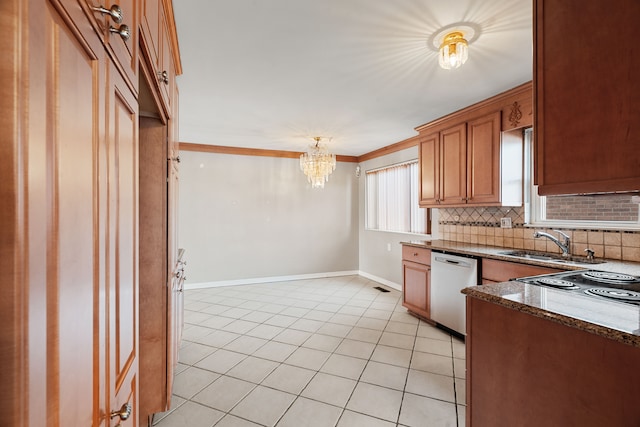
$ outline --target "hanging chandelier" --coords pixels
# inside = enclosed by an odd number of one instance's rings
[[[301,169],[307,177],[308,181],[312,186],[312,188],[324,188],[324,185],[328,180],[329,175],[335,170],[336,164],[336,158],[335,154],[330,154],[326,146],[320,145],[321,137],[314,137],[315,145],[311,145],[307,153],[303,153],[300,157],[300,167]]]

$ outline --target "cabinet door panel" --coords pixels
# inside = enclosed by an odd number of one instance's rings
[[[640,15],[640,3],[636,0],[617,0],[610,2],[555,1],[535,0],[534,5],[534,40],[535,136],[536,150],[535,166],[539,195],[566,194],[634,190],[640,189],[640,157],[637,152],[640,133],[640,81],[637,77],[637,71],[640,67],[640,55],[631,53],[636,50],[635,31]],[[592,60],[604,53],[613,60]],[[583,34],[577,39],[566,35],[577,33]],[[584,33],[584,28],[593,28],[598,30]]]
[[[500,111],[468,122],[467,157],[467,203],[474,204],[500,204],[500,184],[501,180],[500,161]]]
[[[440,204],[461,204],[465,203],[466,195],[466,122],[454,127],[444,130],[440,134]]]
[[[94,375],[102,349],[99,343],[99,323],[94,315],[102,280],[98,272],[100,255],[98,216],[97,153],[99,149],[104,98],[102,69],[100,65],[104,52],[97,37],[91,37],[87,45],[50,4],[42,5],[45,10],[44,30],[39,26],[38,31],[44,32],[45,82],[45,114],[33,119],[46,121],[46,170],[32,171],[42,176],[46,194],[46,238],[36,244],[46,246],[46,293],[37,297],[46,297],[46,344],[33,342],[34,352],[40,351],[46,354],[47,398],[47,425],[96,425],[99,421],[99,404],[93,393],[99,389],[99,376]],[[41,190],[31,187],[34,194]],[[33,354],[34,360],[42,356]],[[83,96],[68,96],[78,93]],[[34,91],[41,89],[35,85]]]
[[[160,47],[159,43],[160,15],[160,0],[141,0],[140,3],[141,15],[140,19],[142,32],[144,41],[147,46],[147,52],[154,70],[159,64],[159,53]]]
[[[411,311],[426,318],[430,318],[430,267],[426,265],[411,262],[407,261],[403,261],[403,306],[407,308]]]
[[[161,97],[164,103],[167,116],[171,118],[173,113],[172,104],[172,96],[174,91],[175,79],[175,68],[171,52],[171,47],[169,35],[169,30],[164,10],[162,9],[160,13],[161,18],[160,37],[160,59],[157,71]],[[164,79],[163,75],[166,75],[166,80]]]
[[[420,205],[427,205],[432,206],[436,204],[439,198],[439,133],[435,132],[421,140],[419,148],[420,170]]]
[[[137,73],[138,65],[137,49],[138,45],[138,9],[132,0],[118,0],[109,4],[118,4],[122,10],[123,14],[123,20],[121,24],[114,23],[110,18],[105,16],[106,21],[105,25],[117,28],[121,25],[125,25],[129,27],[130,33],[130,37],[126,40],[116,33],[108,33],[108,43],[114,55],[114,59],[118,62],[129,82],[136,89],[138,85]]]
[[[489,259],[482,259],[482,274],[483,284],[485,280],[493,282],[504,282],[514,278],[532,276],[557,272],[562,271],[562,270],[552,268],[512,262]]]
[[[109,147],[109,222],[110,240],[108,285],[109,289],[109,317],[110,377],[111,409],[117,409],[127,402],[133,405],[137,399],[138,343],[138,164],[138,136],[137,103],[113,64],[109,69],[110,89],[108,141]],[[137,425],[137,412],[130,417],[129,425]]]

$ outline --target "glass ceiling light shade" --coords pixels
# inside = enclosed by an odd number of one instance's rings
[[[307,153],[303,153],[300,157],[300,165],[301,169],[307,177],[313,188],[324,188],[324,185],[328,180],[329,175],[335,170],[336,164],[336,158],[335,154],[330,154],[326,146],[320,145],[321,137],[314,137],[315,145],[311,145]]]
[[[468,60],[468,43],[462,32],[454,31],[445,36],[439,48],[439,65],[445,69],[453,69],[458,68]]]

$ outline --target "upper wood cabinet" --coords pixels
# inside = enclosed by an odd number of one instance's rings
[[[636,0],[614,0],[610,2],[584,2],[579,0],[557,1],[534,0],[534,35],[535,141],[536,147],[535,168],[538,192],[542,195],[640,190],[640,156],[638,152],[640,137],[640,81],[636,76],[640,66],[640,56],[636,52],[636,29],[640,16],[640,3]]]
[[[502,97],[501,103],[502,121],[501,131],[506,131],[533,126],[533,87],[531,81],[509,92],[507,96]]]
[[[420,182],[420,205],[424,207],[479,205],[485,206],[508,205],[521,205],[522,187],[506,184],[503,192],[503,176],[501,172],[505,170],[505,178],[516,179],[522,182],[522,139],[506,138],[503,143],[500,132],[500,112],[495,112],[471,120],[446,127],[439,131],[427,134],[420,144],[419,152],[421,177]],[[502,167],[502,162],[507,160],[506,147],[510,147],[508,161],[521,166],[514,168]],[[518,195],[506,189],[515,190]],[[512,150],[515,142],[516,149]]]
[[[127,82],[133,88],[135,93],[137,93],[138,81],[137,75],[138,65],[138,34],[139,14],[137,6],[133,0],[117,0],[112,4],[118,4],[122,11],[122,21],[120,24],[113,22],[110,17],[105,16],[107,29],[118,30],[124,33],[126,25],[129,36],[127,37],[122,34],[110,31],[107,32],[107,48],[121,73],[126,76]]]
[[[440,132],[440,164],[439,197],[437,203],[449,205],[454,205],[466,202],[466,150],[467,142],[466,123],[461,123],[445,129]]]
[[[468,130],[467,141],[466,200],[468,204],[487,205],[501,202],[501,168],[500,111],[471,120],[467,124]]]
[[[420,206],[427,207],[476,205],[481,206],[520,206],[522,202],[523,169],[522,165],[523,147],[523,136],[521,127],[526,125],[526,120],[518,113],[519,121],[514,121],[505,130],[503,124],[505,111],[514,105],[526,105],[527,93],[530,104],[531,84],[528,83],[512,90],[417,128],[420,135],[419,153],[420,165]]]
[[[160,23],[161,0],[140,0],[140,6],[141,14],[140,25],[141,41],[144,51],[147,56],[150,63],[157,66],[159,63],[160,41],[159,43],[160,33]]]
[[[132,92],[137,95],[138,89],[138,36],[139,14],[137,2],[133,0],[114,0],[108,3],[103,3],[95,1],[77,0],[76,1],[62,2],[67,11],[75,22],[80,22],[84,17],[81,12],[83,8],[92,26],[80,26],[80,31],[86,34],[86,30],[92,27],[101,39],[109,56],[113,61],[116,68],[125,78],[125,82]],[[120,18],[118,20],[118,12],[114,9],[118,6]]]
[[[171,2],[166,0],[143,0],[140,2],[141,18],[140,32],[141,36],[141,49],[146,66],[153,77],[155,91],[159,96],[165,115],[170,118],[174,114],[173,99],[176,75],[182,74],[175,25]]]
[[[438,203],[440,195],[440,189],[439,185],[440,181],[440,159],[439,155],[440,151],[440,133],[437,130],[421,139],[419,146],[419,163],[420,169],[419,192],[420,195],[419,200],[421,206],[433,206]]]

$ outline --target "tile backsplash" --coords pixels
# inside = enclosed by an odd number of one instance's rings
[[[560,248],[548,239],[544,238],[533,239],[534,230],[549,231],[551,229],[524,227],[524,208],[476,207],[473,208],[457,208],[439,209],[439,227],[441,238],[445,240],[474,244],[561,253]],[[640,262],[640,232],[621,230],[579,229],[571,229],[555,228],[560,229],[571,237],[571,253],[575,255],[584,255],[584,250],[588,248],[595,251],[596,257],[627,261]],[[510,217],[512,224],[512,228],[500,228],[500,218]]]

